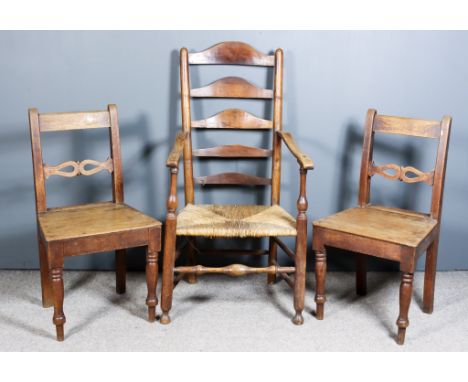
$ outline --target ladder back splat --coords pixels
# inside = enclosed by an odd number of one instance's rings
[[[271,129],[273,125],[272,121],[260,118],[240,109],[226,109],[206,119],[196,120],[191,122],[191,128],[208,128],[231,129]]]
[[[208,85],[203,87],[191,89],[190,94],[192,98],[235,98],[258,99],[273,99],[273,89],[268,89],[260,88],[244,79],[239,77],[225,77],[215,81]]]
[[[195,183],[202,185],[235,185],[258,186],[265,186],[271,184],[271,179],[257,176],[233,172],[228,173],[223,173],[212,175],[197,177],[195,179]]]

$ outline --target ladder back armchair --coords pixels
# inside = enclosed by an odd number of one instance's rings
[[[190,283],[196,282],[197,276],[207,273],[221,273],[233,276],[261,273],[267,274],[267,282],[272,284],[279,275],[294,289],[294,324],[302,324],[303,320],[307,234],[307,222],[306,173],[314,167],[311,159],[300,151],[291,135],[282,130],[283,55],[282,49],[277,49],[273,55],[266,55],[241,42],[223,42],[201,52],[189,53],[185,47],[180,50],[180,72],[182,119],[182,130],[177,135],[174,146],[167,160],[167,166],[170,171],[170,188],[167,206],[161,304],[162,311],[161,324],[170,323],[169,312],[172,306],[173,287],[185,276]],[[269,250],[240,251],[249,254],[268,255],[268,267],[250,267],[239,264],[216,268],[195,265],[195,252],[202,252],[196,246],[195,237],[225,238],[269,237]],[[199,88],[190,88],[189,69],[191,65],[245,65],[274,68],[273,89],[260,88],[240,77],[225,77]],[[271,205],[204,205],[195,203],[195,185],[254,186],[271,186]],[[197,149],[192,150],[192,129],[257,130],[272,134],[272,149],[266,149],[236,144]],[[193,177],[193,157],[247,159],[272,158],[271,179],[243,173],[229,172],[199,177]],[[240,109],[226,109],[206,119],[191,120],[191,98],[259,99],[273,103],[273,120],[260,118]],[[293,217],[280,206],[281,170],[281,150],[283,142],[299,163],[300,194],[297,203],[297,218]],[[185,207],[178,212],[177,179],[181,158],[183,163],[184,175]],[[277,264],[277,246],[295,260],[295,267],[284,267]],[[296,238],[296,251],[291,251],[279,236],[291,236]],[[175,267],[175,261],[182,252],[186,254],[188,265]],[[185,247],[176,248],[176,237],[185,237]],[[223,250],[213,250],[205,253],[222,254]],[[227,253],[234,254],[238,252],[234,250]]]

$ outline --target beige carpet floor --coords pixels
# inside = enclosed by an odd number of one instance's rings
[[[143,273],[129,273],[126,295],[114,294],[114,273],[65,271],[65,312],[67,319],[64,343],[55,342],[55,330],[51,321],[53,309],[42,309],[40,298],[39,275],[38,271],[0,271],[0,351],[7,351],[419,351],[468,351],[468,272],[438,272],[435,311],[432,315],[424,314],[421,309],[423,274],[417,272],[410,314],[410,322],[405,346],[397,346],[394,341],[398,311],[399,273],[368,273],[368,296],[360,298],[354,294],[354,273],[330,272],[327,281],[328,297],[325,320],[320,322],[314,318],[313,277],[309,274],[304,326],[294,326],[290,320],[293,314],[291,289],[282,281],[270,287],[266,283],[265,276],[252,276],[241,278],[231,278],[223,276],[203,276],[195,286],[181,281],[175,290],[170,325],[146,322],[146,287]]]

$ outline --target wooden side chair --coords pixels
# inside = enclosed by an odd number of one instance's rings
[[[317,283],[315,301],[317,305],[317,319],[323,319],[325,298],[326,246],[341,248],[357,253],[356,292],[360,295],[366,295],[366,254],[399,262],[402,275],[400,290],[400,310],[397,322],[398,330],[397,343],[403,345],[408,324],[408,312],[411,301],[414,275],[417,259],[427,250],[425,270],[423,308],[425,313],[432,313],[433,309],[435,278],[446,164],[451,122],[451,118],[446,116],[441,121],[421,120],[380,115],[374,110],[369,110],[366,118],[361,167],[358,206],[313,222],[313,249],[316,254],[315,270]],[[394,164],[377,165],[372,161],[374,133],[396,134],[434,139],[438,140],[437,156],[434,171],[424,172],[410,166],[405,167]],[[430,213],[424,214],[406,210],[369,204],[371,179],[375,175],[379,175],[391,180],[398,180],[408,183],[423,182],[432,187],[432,199]]]
[[[241,42],[223,42],[201,52],[191,53],[184,47],[180,52],[180,69],[182,113],[182,131],[178,133],[174,146],[166,162],[170,172],[170,190],[167,206],[161,304],[162,309],[161,324],[170,323],[169,311],[172,305],[173,288],[185,275],[190,283],[196,282],[197,276],[207,273],[221,273],[233,276],[261,273],[267,273],[268,283],[273,283],[278,274],[294,289],[294,306],[296,313],[293,319],[294,324],[303,324],[307,231],[306,173],[314,167],[312,161],[298,149],[291,135],[282,130],[283,51],[279,49],[272,55],[266,55]],[[268,254],[268,266],[256,268],[238,264],[217,268],[195,265],[195,252],[222,254],[222,250],[205,251],[196,247],[195,237],[226,238],[269,237],[269,250],[239,251],[243,254]],[[226,77],[200,88],[190,89],[189,65],[244,65],[274,67],[274,89],[259,88],[239,77]],[[271,186],[271,205],[211,205],[195,204],[194,190],[195,185]],[[227,129],[262,130],[272,134],[272,150],[235,144],[192,150],[192,129]],[[204,120],[191,120],[191,98],[237,98],[273,100],[273,120],[265,120],[239,109],[228,109]],[[193,157],[250,159],[272,157],[272,178],[266,178],[240,173],[224,173],[193,178]],[[281,145],[283,141],[299,163],[300,193],[297,204],[298,214],[296,219],[280,207],[281,169]],[[185,207],[177,214],[177,176],[182,153],[183,158],[185,197]],[[182,247],[176,249],[176,236],[185,237],[185,252],[189,265],[175,267],[175,260],[182,252]],[[295,267],[284,267],[277,264],[277,245],[295,260]],[[280,235],[296,237],[296,249],[294,254],[280,239]],[[238,251],[232,250],[229,255]]]
[[[125,293],[126,285],[126,248],[143,246],[147,247],[146,274],[148,293],[146,302],[150,321],[154,321],[157,302],[156,291],[158,268],[157,259],[160,249],[161,223],[154,219],[143,214],[124,203],[123,183],[117,111],[116,105],[109,105],[107,111],[100,111],[69,113],[38,113],[37,109],[30,109],[29,113],[36,205],[43,307],[54,306],[53,322],[56,326],[57,341],[64,341],[64,325],[66,320],[63,310],[64,291],[63,276],[64,257],[115,250],[116,266],[116,289],[119,294]],[[88,159],[81,161],[68,161],[55,166],[51,166],[43,163],[41,140],[41,133],[96,128],[109,128],[111,158],[101,162]],[[45,180],[52,176],[74,177],[80,175],[89,176],[101,171],[108,171],[112,177],[112,202],[107,202],[57,208],[47,208]]]

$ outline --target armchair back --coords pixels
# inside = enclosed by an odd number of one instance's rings
[[[180,74],[182,118],[182,129],[185,134],[183,146],[184,177],[185,197],[186,204],[194,203],[194,185],[225,185],[248,186],[266,186],[271,185],[271,204],[279,204],[280,198],[281,166],[281,138],[276,133],[282,130],[283,54],[282,49],[277,49],[273,55],[267,55],[258,51],[249,45],[241,42],[222,42],[203,51],[190,53],[185,47],[180,50]],[[272,89],[261,88],[239,77],[226,77],[219,79],[208,85],[198,88],[190,88],[190,69],[191,65],[243,65],[265,67],[271,67],[274,71]],[[272,134],[272,149],[268,149],[235,144],[217,146],[192,150],[192,129],[225,129],[266,130]],[[216,158],[255,159],[272,157],[272,169],[271,178],[260,177],[255,175],[235,172],[228,172],[197,177],[193,176],[193,157],[198,158]],[[191,100],[195,98],[256,99],[273,102],[273,116],[272,120],[260,118],[240,109],[234,108],[224,110],[208,118],[197,120],[192,120],[191,113]]]

